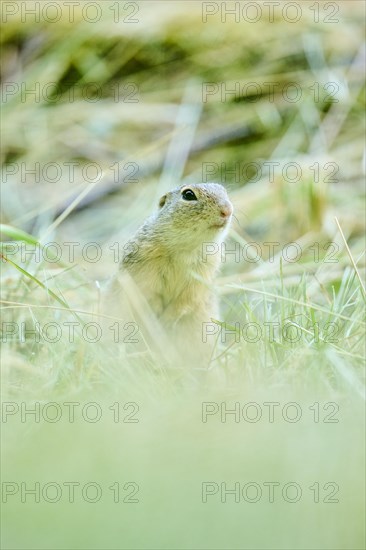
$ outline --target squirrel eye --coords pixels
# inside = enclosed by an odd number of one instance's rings
[[[197,198],[193,191],[190,189],[186,189],[182,191],[182,198],[187,201],[190,201],[197,200]]]

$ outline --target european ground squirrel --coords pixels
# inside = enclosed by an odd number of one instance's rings
[[[159,202],[159,210],[146,220],[124,247],[125,253],[118,272],[111,280],[107,288],[104,312],[128,320],[135,320],[141,329],[143,325],[144,340],[156,340],[161,327],[169,342],[178,347],[180,354],[190,350],[199,356],[202,345],[202,328],[204,322],[210,322],[211,318],[218,318],[218,301],[213,290],[214,277],[220,261],[218,250],[228,231],[233,212],[233,208],[224,186],[214,183],[186,185],[176,188],[162,196]],[[207,345],[204,354],[207,358]]]

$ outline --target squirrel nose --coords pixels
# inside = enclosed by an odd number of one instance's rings
[[[228,218],[232,213],[233,208],[232,207],[231,203],[228,202],[226,203],[220,207],[220,211],[221,217],[226,218]]]

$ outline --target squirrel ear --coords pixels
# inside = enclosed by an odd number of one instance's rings
[[[165,205],[167,197],[167,194],[166,194],[162,196],[159,201],[159,207],[161,208]]]

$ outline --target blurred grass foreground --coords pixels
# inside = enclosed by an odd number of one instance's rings
[[[364,498],[365,207],[364,200],[364,35],[365,3],[360,1],[312,2],[197,2],[185,1],[1,2],[2,88],[1,276],[2,290],[2,548],[11,549],[199,549],[365,549]],[[155,208],[160,195],[182,183],[213,181],[226,185],[236,213],[217,284],[222,306],[216,358],[208,370],[186,369],[144,358],[132,360],[122,346],[106,354],[95,333],[101,284],[117,267],[116,259],[123,243]]]

